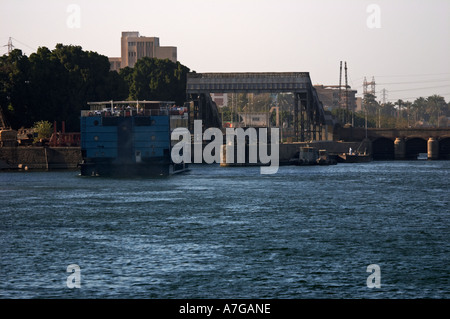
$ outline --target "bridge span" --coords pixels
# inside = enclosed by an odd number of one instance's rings
[[[210,93],[293,93],[294,97],[293,117],[294,121],[294,140],[299,142],[313,140],[322,140],[324,136],[322,136],[326,122],[323,106],[312,83],[308,72],[295,72],[263,73],[189,73],[187,77],[187,94],[192,106],[190,112],[193,116],[193,119],[202,119],[206,127],[220,127],[220,120],[218,116],[217,107],[211,102]]]
[[[420,153],[427,153],[428,159],[450,159],[450,128],[394,128],[390,129],[384,128],[371,128],[367,129],[361,128],[347,128],[337,127],[333,133],[334,140],[351,141],[362,141],[366,138],[371,141],[371,152],[374,159],[416,159]]]

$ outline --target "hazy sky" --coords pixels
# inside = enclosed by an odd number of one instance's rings
[[[382,99],[381,89],[387,89],[386,99],[393,102],[399,98],[411,101],[420,96],[440,94],[450,101],[450,0],[382,0],[378,1],[348,0],[166,0],[159,1],[122,0],[0,0],[0,54],[6,54],[8,38],[12,37],[13,45],[29,55],[41,45],[53,49],[57,43],[80,45],[86,50],[91,50],[107,56],[120,56],[120,37],[122,31],[139,31],[141,35],[159,37],[161,46],[177,46],[178,60],[192,70],[205,72],[309,72],[314,84],[339,84],[339,61],[346,61],[348,68],[348,82],[361,96],[363,79],[371,80],[375,76],[378,101]]]

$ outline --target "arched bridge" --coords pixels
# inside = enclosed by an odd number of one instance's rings
[[[374,159],[415,159],[421,153],[427,153],[428,159],[450,159],[450,128],[407,128],[379,129],[373,128],[365,130],[364,128],[338,128],[334,133],[335,140],[356,141],[361,141],[367,137],[372,143],[372,154]]]
[[[322,128],[325,124],[325,116],[323,106],[313,86],[308,72],[283,72],[281,73],[189,73],[187,79],[187,93],[193,109],[189,110],[195,119],[202,119],[206,127],[220,127],[220,121],[216,105],[211,101],[210,93],[294,93],[294,133],[296,141],[317,140],[322,140]]]

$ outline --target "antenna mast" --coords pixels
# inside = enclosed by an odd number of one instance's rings
[[[342,61],[340,61],[340,67],[339,82],[339,96],[338,94],[339,102],[339,109],[341,106],[341,90],[342,74]]]
[[[348,122],[348,114],[349,110],[348,97],[348,89],[347,72],[347,64],[345,61],[345,98],[346,112],[345,116],[346,118],[346,122]]]

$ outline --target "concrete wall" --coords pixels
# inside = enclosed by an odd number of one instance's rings
[[[2,147],[0,150],[0,169],[14,169],[27,167],[29,169],[74,169],[82,161],[81,152],[79,147],[46,147],[48,148],[40,147]]]
[[[375,149],[373,154],[375,159],[415,159],[419,153],[428,153],[428,159],[450,159],[450,128],[405,128],[379,129],[373,128],[367,130],[367,138],[375,144]],[[347,128],[337,127],[334,131],[334,140],[355,141],[360,141],[364,139],[366,135],[366,130],[363,128]]]
[[[290,160],[300,151],[300,147],[305,146],[311,146],[317,148],[318,150],[323,149],[327,150],[329,154],[333,155],[334,154],[344,153],[348,152],[350,147],[354,151],[358,150],[361,144],[360,142],[346,142],[324,141],[319,141],[315,142],[311,142],[285,143],[279,145],[279,165],[286,165],[290,164]],[[226,154],[226,147],[224,144],[222,151],[222,157],[225,162]],[[235,158],[234,163],[237,163],[237,148],[235,144],[234,153]],[[246,147],[246,161],[248,161],[248,144]],[[246,166],[246,164],[234,164],[233,166]],[[367,152],[370,152],[370,146],[368,146]],[[359,151],[364,152],[365,150],[360,148]],[[270,153],[270,146],[269,151]]]
[[[439,138],[450,137],[450,128],[412,128],[398,129],[394,128],[390,129],[381,128],[379,129],[375,128],[367,129],[367,137],[373,141],[378,138],[388,138],[394,140],[398,137],[404,138],[419,137],[427,140],[428,138],[432,137]],[[340,127],[335,129],[334,134],[334,140],[357,141],[361,141],[365,138],[366,134],[365,128],[361,128],[357,127],[353,128],[346,128]]]

